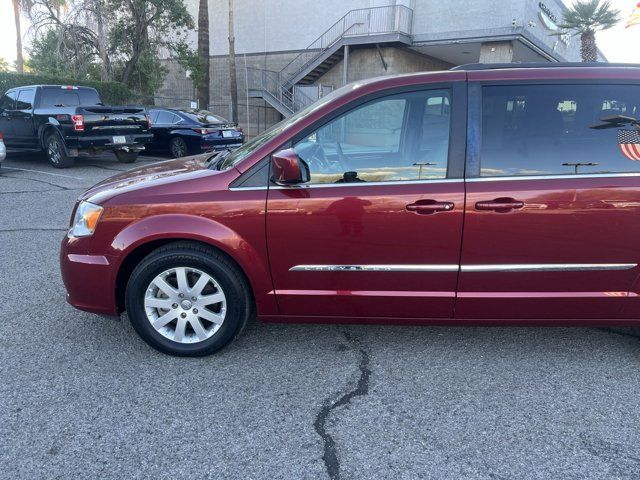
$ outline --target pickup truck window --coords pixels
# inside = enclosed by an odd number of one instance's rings
[[[17,92],[15,91],[11,91],[3,95],[0,99],[0,109],[5,110],[15,110],[15,103]]]
[[[102,103],[96,90],[88,88],[80,88],[76,90],[68,90],[57,87],[52,88],[43,88],[39,104],[41,108],[62,107],[69,107],[83,105],[97,105]]]
[[[33,108],[34,93],[35,93],[34,89],[24,89],[19,91],[16,104],[16,110],[29,110]]]

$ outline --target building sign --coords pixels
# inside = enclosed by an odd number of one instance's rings
[[[551,11],[549,7],[542,2],[539,2],[539,16],[542,23],[546,29],[556,33],[554,34],[558,35],[559,40],[567,47],[569,46],[571,37],[570,34],[562,32],[561,31],[559,24],[560,23],[558,17]],[[558,43],[557,41],[555,46],[554,44],[554,51]]]
[[[540,10],[539,15],[542,22],[545,27],[549,30],[555,31],[559,30],[558,24],[559,22],[557,18],[553,13],[543,2],[539,2],[539,6]]]

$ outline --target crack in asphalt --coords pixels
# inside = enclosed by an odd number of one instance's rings
[[[61,190],[67,191],[74,190],[78,190],[77,188],[73,188],[67,187],[57,184],[50,182],[45,181],[40,179],[36,179],[22,176],[13,176],[4,174],[3,176],[7,178],[11,178],[30,181],[42,183],[51,186],[59,188]],[[12,192],[15,193],[23,193],[21,192]]]
[[[353,398],[367,395],[369,391],[369,384],[371,373],[369,366],[370,362],[370,357],[368,352],[363,348],[358,348],[354,339],[346,331],[342,331],[347,341],[352,347],[357,348],[360,355],[360,359],[358,367],[360,374],[356,388],[342,394],[335,402],[328,398],[318,413],[314,422],[314,428],[323,441],[323,454],[322,459],[330,479],[335,480],[340,480],[340,466],[335,441],[331,435],[327,432],[326,423],[328,418],[332,411],[338,408],[349,404]]]

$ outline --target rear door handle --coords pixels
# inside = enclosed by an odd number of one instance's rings
[[[499,198],[489,201],[481,201],[476,203],[475,206],[476,210],[489,211],[495,211],[501,213],[510,211],[516,209],[520,209],[524,207],[524,202],[516,200],[512,198]]]
[[[419,214],[432,214],[437,212],[441,212],[452,211],[454,208],[454,203],[450,202],[441,202],[434,200],[421,200],[414,203],[407,205],[406,208],[408,211],[413,212]]]

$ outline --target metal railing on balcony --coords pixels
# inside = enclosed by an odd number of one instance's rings
[[[279,72],[256,69],[251,69],[249,81],[250,88],[263,90],[280,101],[289,109],[294,112],[305,106],[305,100],[296,100],[300,96],[293,93],[295,83],[306,73],[313,69],[315,65],[319,60],[328,56],[328,51],[336,48],[341,40],[348,37],[371,36],[390,34],[399,34],[410,35],[412,22],[413,11],[409,7],[402,5],[385,6],[357,9],[351,10],[331,26],[292,60]]]

